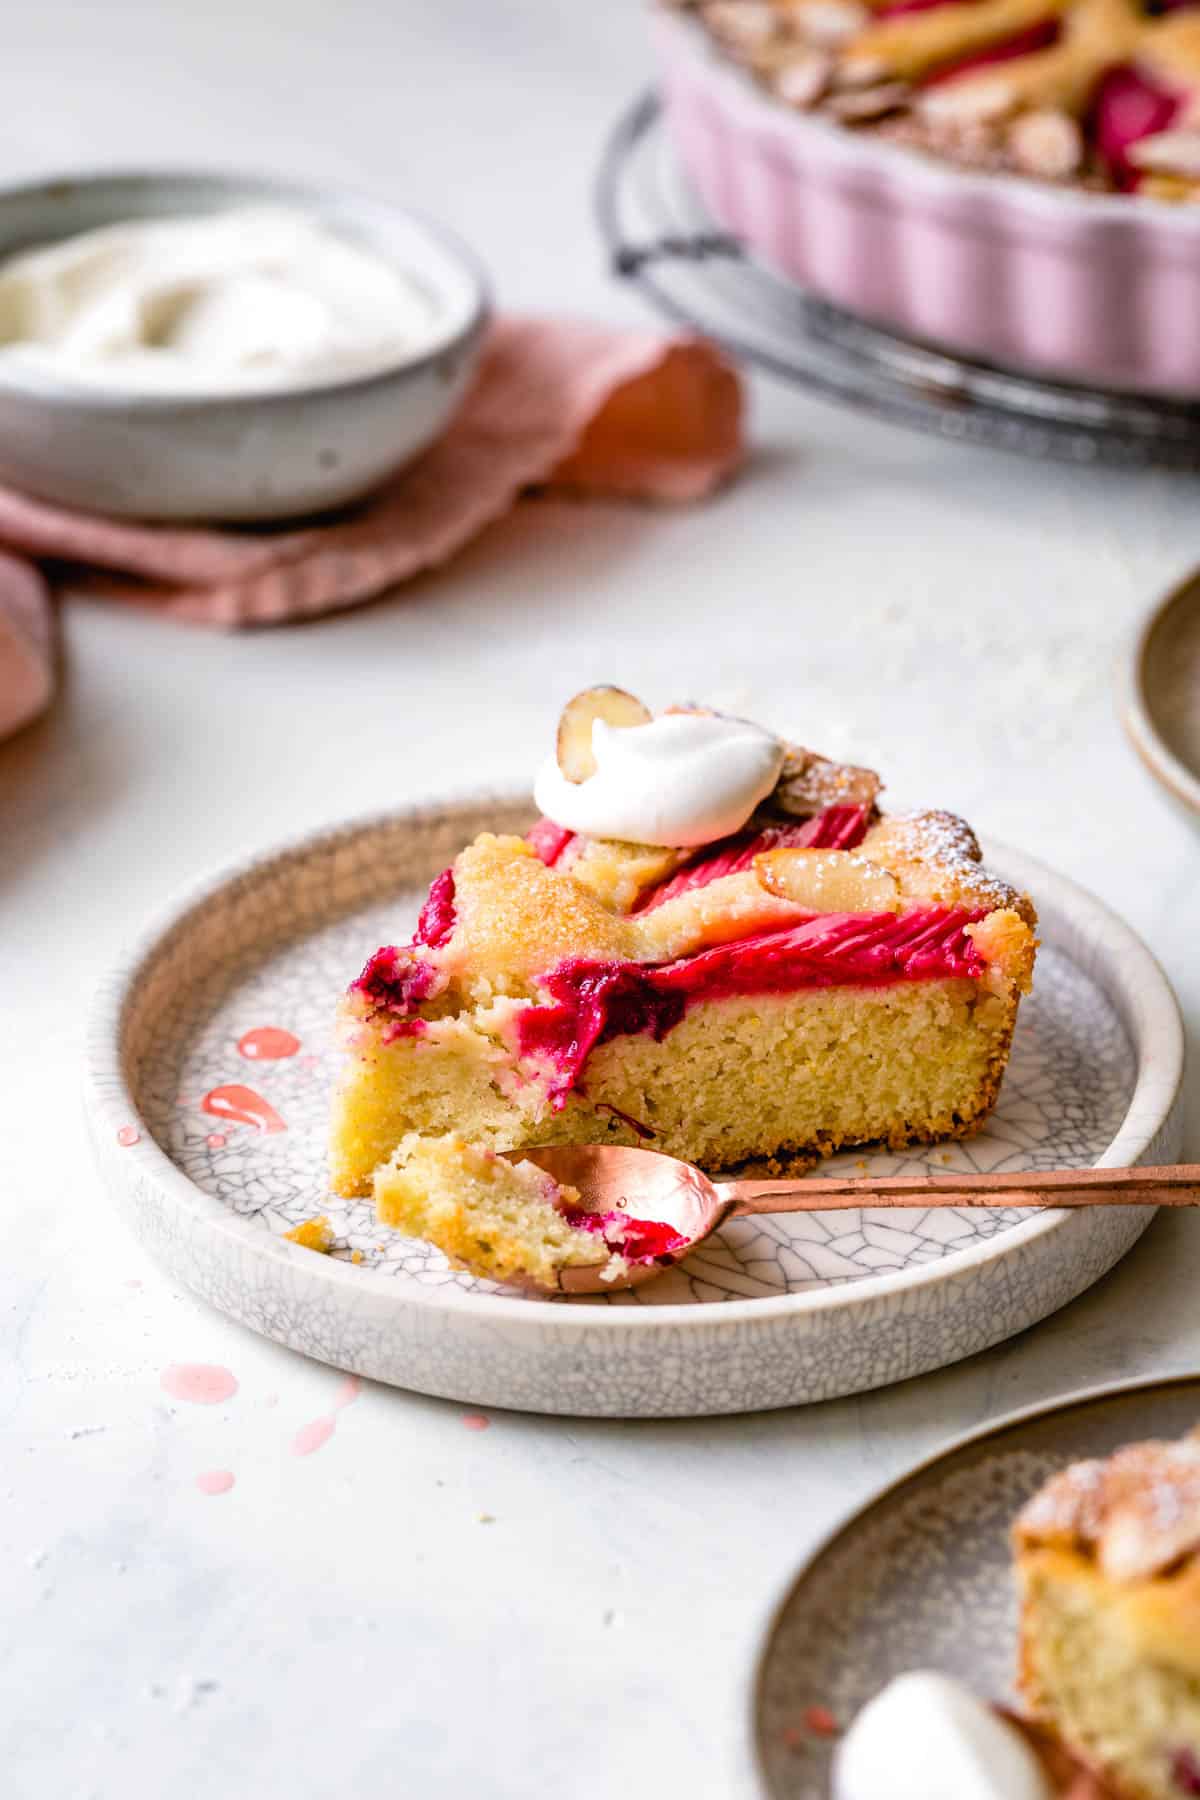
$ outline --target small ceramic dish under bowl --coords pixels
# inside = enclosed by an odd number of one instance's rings
[[[748,1708],[750,1752],[766,1800],[830,1800],[830,1768],[837,1737],[865,1703],[895,1676],[922,1667],[956,1675],[982,1696],[1000,1703],[1011,1701],[1016,1655],[1016,1604],[1008,1532],[1016,1512],[1050,1476],[1076,1460],[1106,1456],[1126,1442],[1183,1436],[1200,1422],[1200,1374],[1134,1381],[1081,1392],[1026,1408],[960,1438],[883,1489],[819,1546],[798,1573],[770,1622],[753,1676]]]
[[[435,1249],[378,1225],[369,1202],[330,1195],[326,1165],[330,1089],[338,1065],[332,1030],[338,997],[376,947],[408,937],[430,880],[480,831],[525,831],[535,816],[529,801],[510,798],[463,801],[361,821],[263,854],[202,884],[154,922],[98,991],[88,1034],[88,1110],[101,1175],[136,1235],[171,1274],[247,1325],[321,1360],[401,1386],[481,1405],[621,1417],[686,1416],[761,1409],[817,1400],[904,1379],[971,1354],[1033,1324],[1095,1282],[1136,1240],[1151,1218],[1148,1209],[1111,1207],[1040,1213],[942,1209],[791,1215],[733,1222],[659,1279],[635,1290],[597,1298],[528,1298],[453,1271]],[[1038,900],[1043,941],[1034,994],[1024,1002],[999,1105],[982,1132],[961,1144],[841,1156],[837,1169],[911,1173],[1172,1162],[1179,1154],[1182,1029],[1171,987],[1134,934],[1084,891],[1019,854],[991,845],[990,862]],[[334,1227],[335,1253],[323,1256],[286,1240],[285,1231],[324,1213]]]
[[[1124,669],[1121,708],[1125,729],[1145,766],[1193,823],[1200,823],[1200,573],[1195,573],[1176,587],[1152,611],[1137,636]]]
[[[232,173],[152,171],[64,177],[0,188],[0,259],[92,229],[124,222],[222,212],[235,207],[263,205],[300,209],[331,230],[374,251],[405,272],[427,294],[437,327],[420,348],[368,373],[255,392],[135,392],[84,384],[0,358],[0,481],[36,497],[83,510],[150,520],[268,521],[324,512],[363,496],[435,439],[459,400],[473,370],[488,311],[487,283],[473,256],[450,233],[407,208],[318,184]]]

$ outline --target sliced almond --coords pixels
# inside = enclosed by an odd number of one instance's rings
[[[799,0],[793,11],[805,41],[823,49],[836,48],[847,42],[866,26],[870,18],[870,10],[852,0]]]
[[[1193,179],[1200,178],[1200,130],[1169,130],[1148,136],[1131,145],[1127,153],[1130,162],[1141,169]]]
[[[777,785],[767,804],[771,810],[794,818],[809,819],[833,805],[862,806],[869,816],[873,813],[882,784],[878,775],[867,768],[837,763],[799,746],[789,746]]]
[[[1016,164],[1024,172],[1043,179],[1064,179],[1076,173],[1082,165],[1085,151],[1083,134],[1077,121],[1067,113],[1051,109],[1040,109],[1017,116],[1008,130],[1008,146]]]
[[[906,105],[911,96],[911,89],[906,82],[896,81],[860,89],[846,90],[830,95],[825,104],[825,110],[840,122],[848,124],[871,122]]]
[[[813,106],[827,89],[834,65],[832,57],[824,51],[814,49],[791,59],[780,69],[774,80],[775,93],[787,104],[803,109]]]
[[[920,96],[918,108],[923,116],[938,123],[971,124],[996,121],[1012,112],[1019,102],[1019,96],[1011,84],[1002,78],[982,75],[975,77],[965,77],[933,85]]]
[[[752,51],[770,42],[777,30],[778,16],[770,0],[714,0],[702,8],[702,15],[707,26],[734,51]]]
[[[615,728],[625,728],[647,723],[653,716],[640,700],[623,690],[610,686],[598,686],[581,691],[567,703],[560,718],[556,741],[556,756],[559,768],[566,779],[577,784],[588,780],[597,770],[592,746],[592,727],[598,718]]]
[[[786,848],[762,853],[754,858],[754,868],[760,885],[771,894],[817,913],[860,913],[899,912],[901,901],[899,880],[891,872],[852,852]]]

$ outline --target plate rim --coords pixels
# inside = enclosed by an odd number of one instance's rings
[[[1100,1401],[1172,1385],[1194,1386],[1200,1391],[1200,1368],[1128,1378],[1061,1392],[1010,1411],[954,1435],[867,1494],[857,1505],[845,1512],[824,1532],[771,1598],[755,1638],[754,1656],[742,1685],[743,1749],[763,1800],[773,1800],[761,1758],[757,1727],[769,1653],[784,1613],[799,1586],[810,1577],[819,1562],[834,1550],[863,1517],[910,1482],[964,1451],[1008,1430]]]
[[[1200,777],[1176,754],[1158,728],[1148,675],[1150,658],[1155,639],[1176,612],[1190,606],[1200,612],[1200,570],[1194,568],[1184,577],[1173,584],[1140,622],[1123,662],[1122,722],[1134,749],[1149,772],[1169,794],[1195,815],[1200,815]]]
[[[706,1323],[714,1309],[688,1301],[629,1307],[538,1305],[525,1298],[447,1286],[398,1285],[393,1276],[319,1256],[234,1213],[187,1176],[158,1143],[128,1088],[123,1066],[122,1026],[139,978],[163,941],[227,888],[297,857],[314,855],[403,822],[432,823],[457,810],[533,806],[527,792],[458,789],[415,805],[382,808],[296,833],[263,849],[243,853],[185,885],[145,920],[96,983],[87,1012],[83,1057],[85,1109],[94,1138],[134,1125],[141,1136],[124,1154],[137,1161],[161,1200],[187,1216],[191,1224],[230,1238],[265,1268],[288,1269],[292,1280],[321,1289],[327,1282],[443,1314],[453,1312],[577,1333],[667,1330]],[[1178,1106],[1184,1075],[1185,1037],[1180,1006],[1162,966],[1131,926],[1090,891],[1024,852],[988,837],[984,853],[1036,889],[1053,887],[1063,910],[1088,912],[1120,940],[1119,968],[1139,983],[1139,1004],[1162,1040],[1152,1068],[1139,1058],[1135,1086],[1111,1147],[1130,1137],[1129,1159],[1134,1162]],[[1054,1208],[1005,1230],[1002,1247],[990,1238],[930,1263],[800,1293],[726,1301],[717,1308],[721,1324],[763,1323],[901,1299],[912,1290],[956,1280],[984,1264],[1077,1222],[1073,1212]],[[1107,1151],[1095,1166],[1115,1166]]]

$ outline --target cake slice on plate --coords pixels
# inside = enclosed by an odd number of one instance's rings
[[[752,1159],[819,1155],[879,1141],[894,1148],[962,1136],[978,1129],[997,1099],[1022,993],[1030,988],[1036,943],[1033,903],[984,867],[971,828],[947,812],[883,813],[877,776],[791,746],[756,726],[693,707],[653,716],[631,696],[607,687],[576,696],[563,713],[555,752],[537,778],[540,818],[525,837],[481,835],[433,883],[412,942],[375,951],[341,1005],[345,1062],[332,1125],[332,1183],[344,1196],[371,1193],[400,1221],[390,1200],[417,1140],[451,1135],[491,1151],[563,1141],[645,1143],[716,1171]]]
[[[1126,1446],[1105,1460],[1077,1462],[1055,1477],[1030,1501],[1015,1521],[1014,1540],[1021,1605],[1019,1687],[1027,1707],[1058,1741],[1126,1800],[1173,1800],[1200,1794],[1200,1434],[1174,1442],[1154,1441]]]

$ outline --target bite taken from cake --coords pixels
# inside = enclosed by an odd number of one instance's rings
[[[591,688],[568,702],[534,791],[539,813],[525,837],[481,835],[433,883],[411,942],[378,948],[344,998],[339,1019],[344,1062],[334,1107],[330,1174],[340,1195],[373,1195],[383,1218],[429,1238],[459,1262],[495,1273],[508,1257],[492,1233],[487,1257],[471,1257],[470,1234],[414,1204],[430,1141],[449,1137],[480,1151],[501,1152],[554,1143],[643,1144],[717,1172],[757,1159],[814,1159],[848,1146],[880,1143],[895,1148],[965,1136],[981,1126],[997,1099],[1020,1003],[1033,978],[1036,918],[1032,901],[986,869],[971,827],[945,811],[885,813],[873,771],[831,761],[747,722],[691,705],[655,715],[622,689]]]

